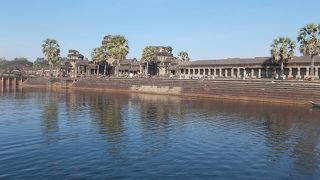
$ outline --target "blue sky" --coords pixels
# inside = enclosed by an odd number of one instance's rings
[[[89,58],[92,48],[100,46],[103,36],[109,34],[118,34],[125,35],[129,41],[130,51],[128,58],[140,58],[142,49],[148,45],[169,45],[173,47],[175,56],[181,50],[188,51],[192,60],[203,59],[213,59],[239,57],[246,57],[269,56],[270,46],[273,39],[279,36],[286,36],[296,39],[299,28],[309,23],[320,23],[320,0],[267,0],[263,1],[257,0],[50,0],[0,0],[0,56],[9,59],[16,57],[27,57],[32,61],[37,57],[42,57],[41,46],[43,40],[48,37],[57,39],[61,47],[61,55],[66,56],[68,49],[76,49]]]

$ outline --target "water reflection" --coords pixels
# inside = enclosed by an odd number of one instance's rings
[[[52,101],[45,104],[44,104],[43,108],[42,125],[44,133],[47,133],[54,132],[58,131],[59,127],[58,122],[58,105],[56,101],[54,99],[50,98],[49,100]]]
[[[52,91],[37,89],[23,89],[15,91],[1,91],[1,101],[11,97],[17,99],[25,99],[36,105],[41,107],[41,131],[46,142],[57,143],[61,134],[73,134],[85,132],[78,141],[84,143],[89,143],[97,149],[104,149],[105,153],[104,157],[96,155],[92,158],[106,158],[111,165],[135,169],[129,164],[145,164],[142,169],[147,170],[149,166],[157,164],[159,169],[171,166],[172,170],[166,169],[168,173],[175,173],[174,169],[183,165],[183,169],[188,169],[185,164],[189,164],[190,168],[197,163],[209,174],[220,168],[221,164],[215,162],[229,163],[221,166],[233,169],[246,168],[253,172],[258,169],[270,175],[276,172],[280,178],[288,178],[293,177],[308,178],[320,175],[319,166],[320,123],[319,119],[320,111],[306,107],[235,101],[218,101],[181,97],[137,94],[73,91]],[[194,173],[190,169],[185,173]],[[236,157],[229,161],[229,157]],[[168,165],[168,161],[175,161]]]

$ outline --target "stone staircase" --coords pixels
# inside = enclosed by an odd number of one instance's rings
[[[187,95],[190,96],[209,97],[218,98],[237,99],[261,101],[283,102],[288,103],[292,103],[305,104],[309,101],[320,101],[320,82],[283,81],[263,80],[229,80],[187,79],[161,79],[157,78],[139,79],[111,78],[99,78],[101,79],[87,80],[80,80],[74,84],[74,87],[82,87],[113,90],[125,90],[130,91],[130,87],[135,86],[135,87],[148,86],[166,89],[180,87],[182,92],[168,91],[166,94],[163,90],[158,92],[162,94]],[[154,91],[149,93],[155,93]]]

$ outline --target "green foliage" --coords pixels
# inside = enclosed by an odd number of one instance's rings
[[[97,47],[99,48],[94,48],[91,53],[91,57],[93,62],[97,64],[98,64],[103,61],[105,60],[105,49],[102,47]]]
[[[126,57],[129,52],[128,40],[123,36],[119,35],[115,35],[117,36],[111,36],[110,42],[107,45],[107,51],[109,63],[112,67],[113,62],[116,60],[117,63],[115,71],[117,76],[118,76],[119,61],[120,61],[126,58]],[[104,71],[106,72],[106,65]],[[105,72],[104,74],[106,74]]]
[[[109,64],[112,64],[114,60],[121,60],[125,59],[128,53],[129,53],[129,48],[128,41],[124,36],[118,35],[114,35],[116,36],[111,36],[110,42],[108,42],[106,47],[108,56],[109,56],[110,61]]]
[[[142,60],[145,61],[150,62],[155,61],[156,57],[156,48],[152,46],[147,46],[143,49],[142,56]]]
[[[37,67],[43,67],[48,65],[48,61],[46,60],[44,59],[46,58],[42,58],[38,57],[34,62],[34,66]]]
[[[46,58],[50,65],[54,64],[55,63],[59,60],[60,54],[60,47],[57,41],[53,39],[49,39],[49,38],[43,41],[45,42],[42,45],[42,50]]]
[[[304,27],[300,29],[298,37],[298,42],[300,43],[300,47],[299,48],[301,53],[302,53],[306,56],[316,56],[320,54],[320,41],[319,37],[320,33],[320,25],[314,24],[309,24]]]
[[[54,64],[58,62],[59,61],[60,53],[60,47],[57,41],[53,39],[49,39],[49,38],[43,41],[45,42],[42,45],[42,50],[48,61],[50,66],[50,75],[52,78],[53,74],[52,69]]]
[[[0,69],[3,70],[7,71],[7,69],[10,73],[13,70],[20,70],[26,67],[32,67],[33,65],[32,61],[31,63],[27,58],[21,57],[17,57],[19,58],[16,58],[10,61],[5,59],[6,58],[1,58],[0,61]]]
[[[8,63],[9,61],[4,58],[0,58],[0,69],[6,69],[8,67]]]
[[[180,51],[182,52],[179,52],[178,56],[181,61],[190,61],[190,59],[188,53],[189,52],[184,51]]]
[[[298,37],[298,41],[300,44],[299,48],[301,53],[306,56],[310,56],[311,58],[311,71],[310,73],[313,78],[314,74],[314,57],[320,55],[320,25],[314,24],[309,24],[304,27],[300,29]]]
[[[284,37],[279,37],[279,38],[274,40],[271,46],[271,51],[272,59],[273,59],[275,63],[284,62],[286,62],[292,59],[294,55],[294,51],[296,47],[296,43],[292,40],[290,38]]]
[[[285,74],[284,73],[284,62],[287,62],[292,59],[294,55],[294,51],[296,47],[296,43],[292,40],[290,38],[284,37],[279,37],[279,38],[274,40],[271,46],[271,55],[274,62],[281,65],[281,75]]]

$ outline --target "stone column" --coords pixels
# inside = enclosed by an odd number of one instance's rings
[[[17,86],[17,77],[15,77],[14,80],[14,86]]]
[[[266,78],[269,78],[269,70],[266,66]]]
[[[237,78],[240,78],[240,68],[237,68]]]
[[[206,70],[204,67],[203,71],[203,75],[206,75],[206,72],[205,74]]]
[[[258,71],[258,78],[261,78],[261,68],[259,68]]]
[[[306,76],[309,76],[309,67],[306,67]]]
[[[234,70],[235,69],[231,68],[231,78],[234,78]]]
[[[296,78],[299,79],[301,78],[300,66],[299,68],[298,66],[297,70],[297,74]]]
[[[228,70],[229,69],[225,68],[225,77],[228,77]]]
[[[251,78],[254,78],[254,69],[252,67],[251,72]]]
[[[7,88],[11,87],[10,86],[10,77],[8,77],[7,80]]]
[[[288,77],[290,78],[294,77],[292,75],[292,69],[293,68],[289,67],[289,72]]]
[[[244,69],[243,74],[244,77],[246,77],[246,70],[247,69],[243,68]]]
[[[315,69],[315,79],[319,79],[319,67],[316,66]]]
[[[219,71],[219,77],[222,77],[222,68],[220,68]]]
[[[211,68],[209,68],[208,71],[208,75],[211,76]]]
[[[216,73],[217,69],[215,67],[214,70],[213,75],[216,76],[217,74]]]

